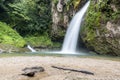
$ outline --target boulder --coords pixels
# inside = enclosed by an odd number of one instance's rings
[[[28,68],[29,67],[25,68],[21,71],[23,71],[25,72],[21,74],[29,77],[34,77],[35,74],[40,72],[44,72],[45,71],[43,67],[32,67]]]

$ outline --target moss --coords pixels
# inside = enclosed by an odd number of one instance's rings
[[[81,1],[82,0],[73,0],[72,2],[74,6],[74,9],[78,7]]]
[[[24,40],[16,31],[12,29],[6,24],[2,22],[0,22],[0,43],[4,44],[8,44],[13,45],[17,47],[22,47],[26,44]]]
[[[39,35],[35,36],[33,35],[29,35],[24,38],[28,44],[29,44],[33,46],[39,46],[46,47],[53,46],[53,44],[51,40],[47,34],[43,34],[45,35]]]
[[[59,0],[53,0],[53,1],[56,6]]]
[[[69,10],[71,5],[72,6],[73,6],[75,10],[77,7],[78,7],[81,1],[82,0],[71,0],[67,1],[67,2],[66,6],[67,4],[66,8],[67,6],[67,10]]]
[[[118,38],[114,37],[115,38],[106,37],[105,34],[111,34],[110,31],[109,32],[105,26],[106,25],[108,21],[118,24],[119,22],[120,16],[119,18],[119,7],[116,7],[118,10],[117,12],[113,10],[111,6],[109,5],[111,4],[115,4],[115,6],[117,6],[113,0],[107,0],[103,2],[99,1],[101,0],[97,1],[91,0],[90,6],[87,12],[84,25],[81,30],[81,34],[82,38],[86,45],[90,50],[93,50],[98,53],[102,54],[106,54],[119,55],[120,47],[119,49],[118,43],[119,45]]]

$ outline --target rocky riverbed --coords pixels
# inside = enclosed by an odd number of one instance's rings
[[[23,56],[19,57],[8,57],[0,58],[0,80],[120,80],[120,61],[116,61],[101,59],[86,58],[76,57],[65,57],[47,56],[34,56],[30,57],[28,56],[24,57]],[[44,68],[46,70],[43,72],[36,73],[34,77],[29,77],[22,75],[20,75],[24,72],[21,70],[27,67],[34,67],[36,66],[40,66]],[[55,66],[63,68],[71,69],[80,70],[88,71],[94,73],[94,75],[85,74],[80,72],[77,72],[66,70],[57,69],[50,66]]]

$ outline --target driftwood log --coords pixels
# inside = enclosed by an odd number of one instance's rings
[[[50,67],[55,68],[57,69],[70,71],[76,72],[80,72],[85,74],[94,75],[94,73],[88,71],[80,70],[71,69],[59,67],[53,66]]]

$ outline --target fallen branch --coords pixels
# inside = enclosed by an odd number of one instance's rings
[[[54,66],[50,66],[53,68],[64,70],[66,70],[76,72],[80,72],[85,74],[94,75],[94,73],[88,71],[80,70],[71,69],[58,67]]]

